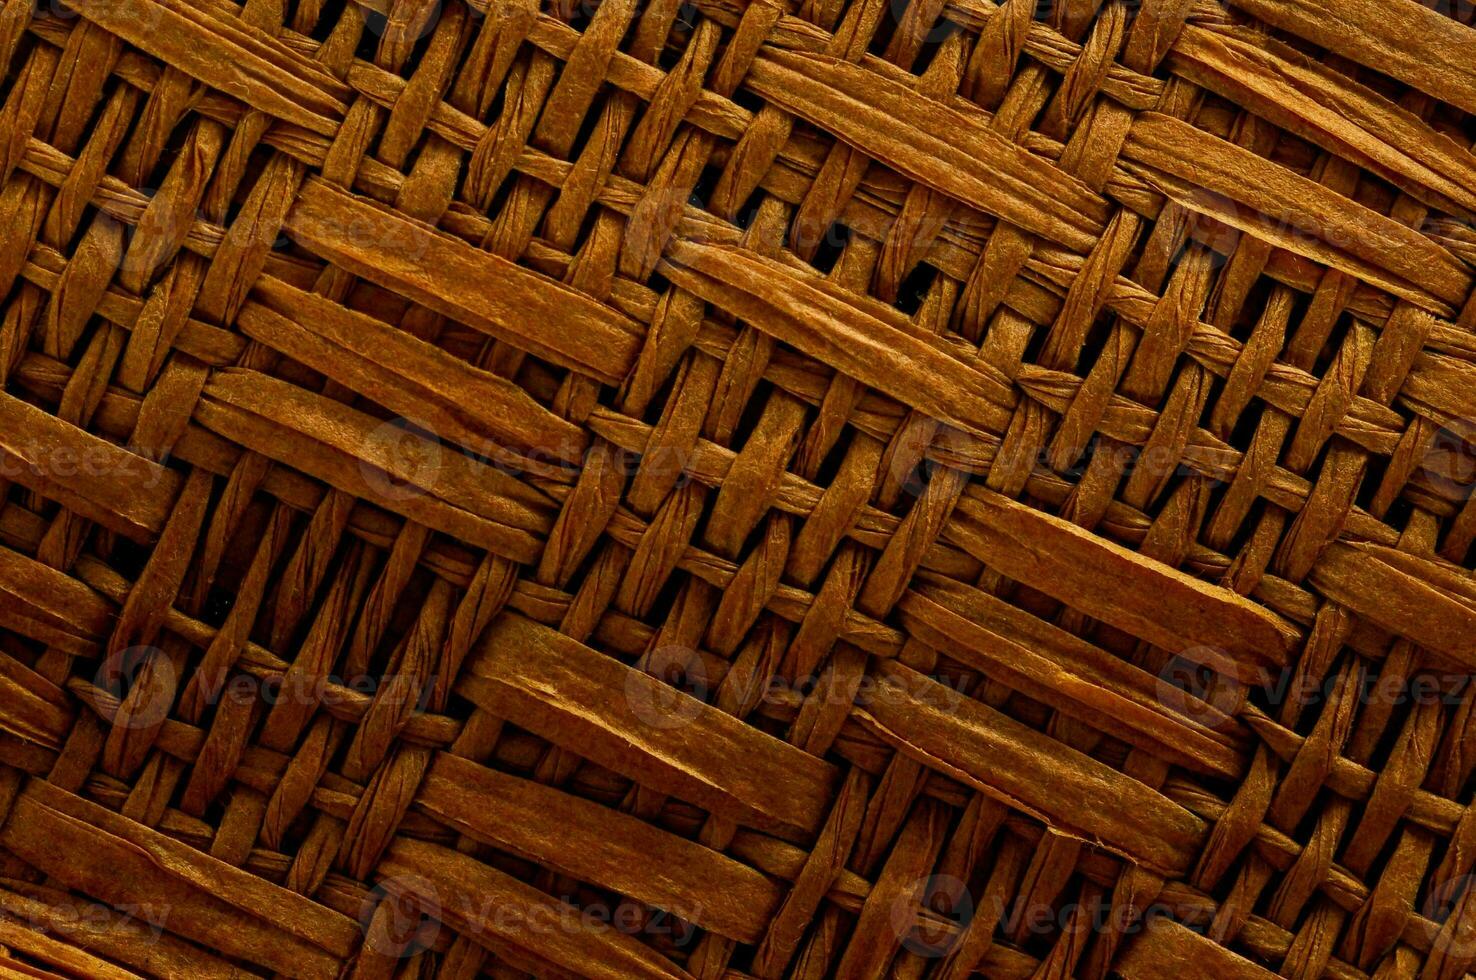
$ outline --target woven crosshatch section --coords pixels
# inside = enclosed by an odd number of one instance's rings
[[[0,30],[0,974],[32,977],[599,978],[1460,978],[1476,967],[1476,587],[1470,572],[1476,528],[1476,29],[1466,0],[554,0],[3,0]]]

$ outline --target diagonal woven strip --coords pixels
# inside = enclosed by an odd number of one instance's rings
[[[1476,968],[1476,503],[1476,10],[1462,0],[555,0],[2,0],[0,31],[0,974],[7,977],[602,978],[1456,978]]]

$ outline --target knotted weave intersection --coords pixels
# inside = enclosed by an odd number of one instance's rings
[[[0,975],[28,977],[595,978],[1459,978],[1476,966],[1476,585],[1470,573],[1476,528],[1476,11],[1456,0],[390,0],[2,0],[0,31]]]

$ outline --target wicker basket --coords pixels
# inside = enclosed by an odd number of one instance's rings
[[[0,976],[406,978],[1301,978],[1454,980],[1476,966],[1476,583],[1470,574],[1476,473],[1476,32],[1469,0],[650,0],[387,0],[3,0],[0,45]]]

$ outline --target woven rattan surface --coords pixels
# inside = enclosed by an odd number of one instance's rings
[[[0,24],[0,973],[7,977],[535,977],[1458,978],[1476,963],[1473,456],[1476,433],[1476,32],[1466,0],[1059,0],[616,0],[537,7],[533,0],[4,0]]]

